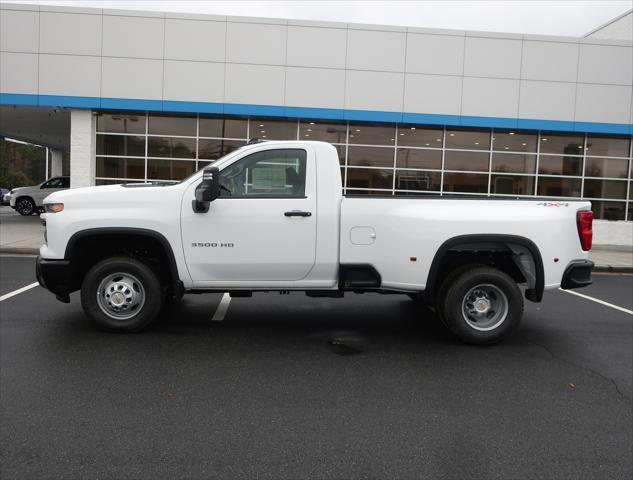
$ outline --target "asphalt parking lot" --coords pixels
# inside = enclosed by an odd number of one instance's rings
[[[232,299],[221,322],[216,314],[222,295],[186,296],[183,303],[168,310],[150,331],[132,336],[94,331],[84,320],[76,293],[68,306],[38,286],[0,302],[1,479],[74,478],[394,478],[632,478],[633,315],[560,291],[547,293],[543,304],[526,303],[525,321],[508,341],[493,347],[464,346],[444,331],[429,310],[421,310],[403,295],[352,295],[343,299],[310,299],[301,294],[256,294],[253,298]],[[595,284],[578,292],[633,310],[633,276],[595,275]],[[34,257],[0,257],[0,297],[34,282]],[[331,345],[334,338],[348,346]]]

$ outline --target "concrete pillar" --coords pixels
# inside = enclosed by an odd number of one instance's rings
[[[95,159],[96,147],[96,119],[91,110],[71,110],[70,162],[70,177],[71,188],[90,186],[95,186],[96,163]]]
[[[50,149],[50,155],[51,153],[50,162],[50,177],[56,177],[62,175],[62,165],[63,151],[54,149]]]

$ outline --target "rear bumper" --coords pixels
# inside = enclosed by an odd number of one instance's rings
[[[594,266],[594,263],[588,260],[578,260],[580,261],[575,261],[569,264],[564,273],[562,278],[561,285],[561,289],[570,289],[581,288],[590,285],[592,282],[591,273]]]
[[[55,294],[58,300],[65,302],[69,302],[69,294],[74,290],[73,286],[70,263],[68,260],[50,260],[44,259],[38,256],[36,263],[36,277],[40,285]]]

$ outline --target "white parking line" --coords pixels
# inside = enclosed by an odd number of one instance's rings
[[[633,315],[633,311],[601,300],[582,294],[569,290],[565,290],[559,288],[559,290],[563,291],[570,294],[595,302],[599,304],[604,305],[617,310],[621,311],[630,315]]]
[[[39,285],[39,284],[40,283],[36,282],[31,284],[4,295],[0,296],[0,302],[8,299],[35,287]]]
[[[218,306],[212,319],[212,321],[223,321],[229,306],[231,299],[229,292],[224,294]]]

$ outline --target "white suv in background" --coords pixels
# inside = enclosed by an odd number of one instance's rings
[[[10,206],[15,210],[22,215],[27,216],[37,212],[42,209],[43,201],[47,196],[54,192],[70,188],[70,178],[67,176],[54,177],[35,186],[15,188],[10,193]]]

